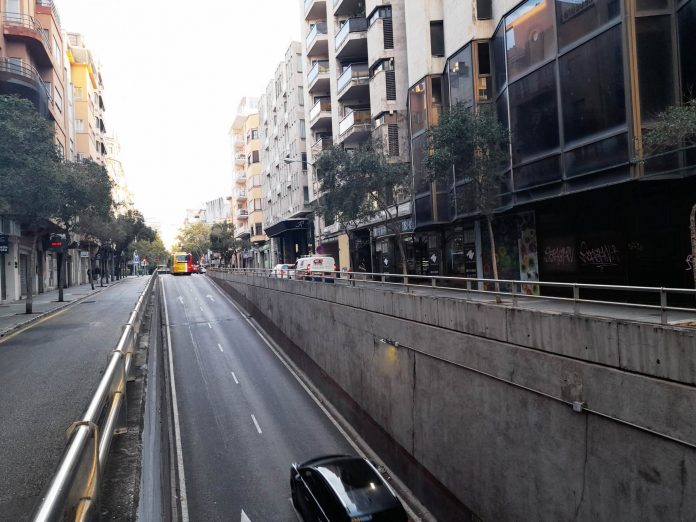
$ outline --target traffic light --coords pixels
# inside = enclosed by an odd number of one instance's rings
[[[51,234],[49,238],[49,250],[54,251],[63,251],[65,246],[66,240],[66,236],[63,234]]]

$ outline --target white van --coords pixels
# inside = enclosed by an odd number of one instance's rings
[[[300,279],[320,281],[333,282],[334,273],[337,269],[334,258],[330,256],[316,255],[312,255],[299,258],[296,261],[295,274],[295,278]]]

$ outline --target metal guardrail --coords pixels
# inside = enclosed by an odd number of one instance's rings
[[[68,430],[68,442],[61,457],[57,470],[43,494],[41,502],[34,512],[32,520],[36,522],[71,520],[81,521],[96,520],[99,516],[99,495],[101,482],[113,436],[126,432],[126,385],[131,372],[135,347],[147,301],[157,280],[156,270],[132,312],[95,392],[80,420],[73,423]]]
[[[407,293],[414,289],[445,290],[460,294],[465,301],[474,295],[489,295],[495,297],[506,297],[515,308],[524,299],[534,299],[572,303],[575,315],[580,313],[579,304],[609,305],[660,311],[660,324],[667,324],[667,312],[692,312],[696,322],[696,289],[638,286],[511,280],[406,274],[332,271],[308,274],[291,271],[290,278],[300,281],[323,282],[333,283],[338,280],[355,287],[356,283],[404,288]],[[256,268],[245,269],[239,268],[210,268],[212,272],[233,273],[274,277],[273,270]],[[692,296],[693,307],[670,305],[670,297],[678,296]],[[625,297],[627,299],[602,299],[582,296],[601,293]],[[549,289],[563,295],[549,295],[535,292],[535,287]],[[655,303],[644,302],[647,296],[654,297]]]

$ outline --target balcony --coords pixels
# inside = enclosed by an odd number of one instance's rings
[[[235,193],[235,199],[238,201],[246,201],[247,199],[247,194],[246,189],[238,189]]]
[[[242,170],[236,170],[234,176],[235,182],[240,183],[246,183],[247,178],[246,176],[246,172]]]
[[[318,22],[311,29],[306,39],[307,56],[309,57],[322,55],[326,56],[328,53],[328,45],[327,26],[326,22]]]
[[[311,150],[313,158],[317,157],[325,150],[330,149],[333,145],[333,139],[329,136],[327,137],[321,137],[311,146]]]
[[[245,154],[241,153],[236,153],[234,154],[235,164],[240,165],[246,165],[247,161],[247,158]]]
[[[32,56],[39,66],[52,66],[51,47],[47,31],[45,31],[39,21],[30,16],[17,13],[6,13],[3,14],[3,31],[6,39],[16,39],[21,41],[29,47]]]
[[[362,9],[364,12],[364,7],[365,3],[361,0],[333,0],[333,12],[334,16],[342,16],[354,14]]]
[[[304,0],[304,8],[305,20],[326,19],[326,0]]]
[[[366,18],[352,18],[345,21],[345,22],[335,37],[335,42],[336,58],[340,60],[351,58],[367,59],[367,28],[368,26]]]
[[[30,65],[18,59],[4,57],[0,57],[0,94],[12,95],[13,94],[29,100],[33,103],[39,113],[47,119],[50,115],[49,109],[51,106],[51,94],[42,80],[38,72]]]
[[[243,136],[239,135],[234,135],[232,140],[234,148],[237,149],[243,149],[245,144],[245,140]]]
[[[37,0],[36,3],[37,8],[37,13],[44,14],[41,8],[46,8],[50,10],[54,17],[59,27],[62,25],[58,11],[53,1],[54,0]],[[45,14],[49,14],[47,11]]]
[[[363,100],[369,103],[369,66],[365,63],[359,63],[357,64],[352,64],[344,70],[344,71],[339,77],[337,83],[338,98],[340,101],[357,100]]]
[[[328,92],[330,88],[329,60],[323,60],[315,63],[308,73],[307,77],[308,91],[310,94],[316,92]]]
[[[244,209],[237,209],[236,214],[236,218],[240,220],[247,220],[249,216],[248,210]]]
[[[365,140],[370,135],[372,128],[370,109],[361,109],[352,111],[344,117],[339,124],[339,138],[341,142],[346,145],[356,144]]]
[[[309,117],[310,129],[317,130],[331,127],[331,119],[332,121],[331,112],[332,108],[330,99],[319,99],[309,112]]]

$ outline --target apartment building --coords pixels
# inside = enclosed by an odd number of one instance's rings
[[[528,0],[524,2],[480,0],[473,6],[452,0],[406,0],[406,27],[408,38],[410,117],[415,194],[415,244],[421,245],[421,254],[434,250],[444,262],[435,267],[415,265],[449,274],[491,276],[488,236],[481,234],[478,218],[467,187],[466,173],[456,171],[451,185],[433,186],[424,182],[422,162],[427,128],[436,125],[441,108],[459,102],[480,109],[491,108],[511,134],[510,160],[495,223],[499,275],[505,279],[579,281],[662,286],[690,286],[688,218],[695,187],[696,155],[690,146],[669,153],[648,155],[640,148],[640,138],[660,111],[693,97],[696,90],[696,32],[696,0],[635,4],[627,0],[587,2]]]
[[[113,200],[116,206],[116,212],[124,214],[129,210],[134,208],[134,197],[128,186],[123,165],[120,159],[121,147],[120,142],[115,134],[107,134],[104,138],[105,148],[106,146],[105,165],[111,179],[114,183],[112,191]]]
[[[322,150],[339,143],[346,148],[356,148],[370,139],[378,140],[386,153],[395,161],[409,161],[409,150],[407,100],[408,88],[408,64],[404,1],[400,0],[384,3],[373,0],[304,0],[302,4],[304,34],[303,53],[305,59],[306,111],[311,145],[307,154],[311,165]],[[342,267],[350,267],[349,249],[356,249],[362,252],[358,257],[365,259],[366,269],[371,269],[371,245],[375,239],[381,252],[384,247],[384,258],[390,263],[397,257],[387,254],[388,249],[394,249],[393,241],[387,239],[386,227],[367,224],[354,233],[354,244],[350,245],[335,224],[327,227],[317,220],[318,249],[334,256]],[[405,234],[410,231],[410,204],[404,201],[399,210],[399,217]],[[310,200],[316,199],[317,185],[313,170],[310,186]]]
[[[74,107],[75,151],[77,161],[85,158],[105,165],[107,153],[106,130],[104,120],[105,106],[103,96],[103,82],[100,68],[91,51],[85,44],[83,36],[78,33],[67,33],[67,50],[70,64],[72,83],[72,96]]]
[[[284,59],[279,65],[264,94],[259,98],[259,108],[261,151],[261,168],[263,175],[264,209],[264,225],[266,234],[270,239],[270,261],[272,266],[278,263],[294,263],[296,258],[313,250],[313,222],[310,215],[306,144],[305,95],[303,85],[303,68],[302,47],[299,42],[292,42],[286,51]]]

